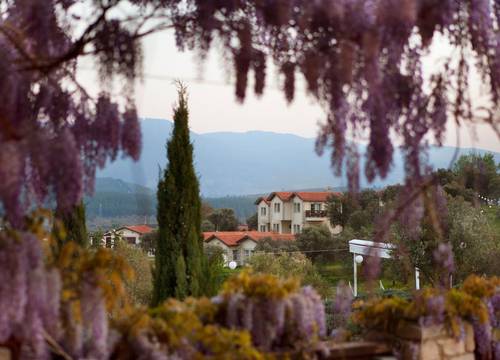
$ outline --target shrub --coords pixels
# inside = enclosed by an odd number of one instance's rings
[[[170,299],[154,309],[136,309],[126,317],[115,322],[115,326],[119,331],[120,335],[113,357],[119,359],[125,358],[130,359],[140,358],[145,359],[199,359],[203,358],[226,359],[263,359],[262,355],[252,344],[252,340],[248,332],[223,328],[214,323],[214,317],[218,307],[206,298],[197,299],[189,298],[182,302],[174,299]]]
[[[152,274],[151,269],[152,261],[144,251],[144,250],[128,244],[123,241],[116,242],[114,250],[117,256],[122,257],[129,264],[135,274],[132,279],[126,282],[125,286],[131,302],[135,304],[146,305],[151,302],[152,288]]]
[[[263,274],[250,275],[249,271],[244,271],[227,281],[224,285],[221,295],[213,300],[219,305],[218,317],[221,324],[230,328],[248,330],[251,334],[253,343],[260,349],[264,351],[314,351],[320,338],[325,336],[326,329],[324,305],[318,294],[310,287],[299,288],[298,281],[293,279],[283,280],[271,275]]]
[[[277,253],[258,253],[253,255],[249,260],[247,264],[257,273],[268,273],[279,277],[283,279],[289,277],[296,277],[305,285],[310,285],[314,287],[324,299],[331,295],[332,291],[330,284],[320,275],[310,260],[302,253],[279,252]]]

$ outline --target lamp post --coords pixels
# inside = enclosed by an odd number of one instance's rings
[[[357,265],[362,263],[363,261],[363,256],[358,254],[353,254],[353,263],[354,281],[354,296],[355,298],[358,294],[357,283]]]

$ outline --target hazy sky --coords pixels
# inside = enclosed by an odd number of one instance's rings
[[[182,79],[189,87],[190,125],[192,130],[199,133],[222,131],[234,131],[241,132],[253,130],[260,130],[294,134],[307,137],[315,137],[318,131],[318,124],[325,116],[323,111],[312,98],[306,95],[300,83],[298,84],[294,102],[288,105],[284,99],[284,95],[279,89],[274,71],[268,71],[265,93],[260,99],[254,96],[251,88],[247,89],[247,98],[242,105],[235,100],[233,83],[228,78],[228,74],[218,52],[213,50],[201,70],[193,52],[179,52],[175,46],[173,32],[163,32],[148,37],[144,43],[145,56],[144,71],[146,75],[143,83],[138,85],[136,92],[137,104],[140,116],[171,119],[173,105],[176,99],[176,89],[172,82],[174,78]],[[477,134],[477,140],[471,136],[471,130],[465,128],[460,131],[460,146],[465,147],[476,147],[500,152],[500,142],[488,125],[478,125],[475,130]],[[88,66],[83,65],[84,70],[79,77],[88,87],[95,88],[96,80]],[[449,123],[445,144],[456,146],[455,127]],[[440,47],[440,51],[447,51],[445,47]]]

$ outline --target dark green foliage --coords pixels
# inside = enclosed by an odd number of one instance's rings
[[[170,140],[167,145],[168,164],[158,185],[157,197],[158,201],[157,218],[159,227],[155,260],[153,304],[157,305],[169,297],[200,296],[203,292],[201,285],[206,283],[204,277],[203,267],[205,263],[202,246],[201,223],[201,202],[199,194],[199,185],[193,165],[193,148],[189,137],[187,101],[185,88],[181,85],[179,89],[179,98],[177,106],[174,111],[174,129]]]
[[[328,227],[324,225],[319,226],[313,226],[305,228],[301,233],[296,236],[296,243],[299,250],[304,252],[313,262],[321,261],[325,261],[333,257],[334,252],[330,251],[335,249],[335,242]]]
[[[175,291],[175,297],[179,299],[183,299],[187,296],[188,292],[188,285],[186,277],[186,266],[183,255],[179,255],[176,262],[175,267],[176,284]]]
[[[114,252],[119,256],[125,259],[127,263],[134,271],[134,277],[125,281],[125,286],[127,290],[127,294],[132,302],[134,304],[146,306],[151,302],[152,286],[151,261],[146,252],[134,245],[130,245],[124,241],[116,241],[115,243]]]
[[[212,206],[208,203],[206,201],[202,201],[201,210],[201,212],[202,220],[206,220],[210,214],[212,214],[214,210]]]
[[[235,231],[238,226],[238,220],[236,217],[233,209],[229,209],[223,208],[225,209],[217,209],[206,218],[214,225],[216,231]]]
[[[89,241],[92,241],[92,243],[90,244],[92,248],[97,248],[101,246],[101,240],[102,240],[104,235],[104,231],[102,229],[98,229],[94,231],[89,233]]]
[[[288,252],[284,251],[273,253],[256,253],[250,258],[247,264],[254,271],[258,273],[266,273],[275,275],[281,278],[285,278],[294,277],[299,279],[303,285],[311,285],[324,298],[332,296],[332,286],[319,274],[317,269],[305,255],[299,252]]]
[[[381,195],[381,199],[384,204],[388,204],[392,203],[396,200],[399,193],[402,188],[402,186],[398,184],[394,185],[390,185],[384,188]]]
[[[300,251],[297,245],[297,241],[281,240],[274,240],[269,237],[260,240],[255,248],[255,252],[296,252]]]
[[[147,253],[155,250],[157,246],[158,236],[158,230],[157,232],[156,230],[142,236],[141,243],[140,245],[144,252]]]
[[[213,296],[217,294],[226,278],[224,264],[224,250],[217,246],[212,246],[208,245],[204,249],[207,261],[207,276],[210,280],[206,288],[205,294],[208,296]]]
[[[360,234],[371,233],[374,225],[378,217],[383,211],[383,205],[384,192],[380,193],[370,189],[362,191],[358,194],[345,193],[341,198],[330,198],[328,204],[328,211],[330,218],[331,225],[340,225],[344,227],[351,227],[355,232]],[[388,188],[386,197],[388,202],[395,198],[397,190],[396,186]]]
[[[209,205],[216,209],[229,208],[234,210],[236,216],[241,222],[250,216],[255,213],[255,201],[260,196],[256,195],[242,195],[240,196],[236,196],[214,197],[204,199]]]
[[[254,214],[246,219],[246,222],[248,226],[249,230],[257,230],[258,224],[258,217],[257,213],[254,213]]]
[[[56,226],[61,226],[63,231],[54,231],[58,249],[62,247],[64,243],[72,241],[85,248],[88,246],[88,238],[86,226],[85,209],[83,202],[80,202],[79,204],[72,207],[71,210],[65,211],[61,211],[57,210],[55,213]]]
[[[211,221],[207,220],[203,220],[201,226],[202,231],[204,232],[208,232],[215,231],[215,227],[213,223]]]
[[[466,189],[473,189],[481,195],[484,196],[492,196],[497,190],[495,187],[496,179],[499,175],[497,172],[499,168],[495,162],[493,154],[487,153],[481,156],[473,153],[459,157],[453,168],[453,172],[457,178],[457,179]]]
[[[412,279],[414,265],[419,267],[424,282],[436,283],[438,274],[432,260],[432,253],[439,241],[452,243],[455,266],[454,283],[462,281],[469,275],[473,273],[486,276],[500,275],[500,268],[497,263],[500,256],[500,233],[493,227],[495,219],[489,219],[485,207],[475,207],[460,196],[455,198],[448,195],[447,200],[447,211],[441,214],[441,221],[445,223],[444,231],[438,234],[429,217],[427,211],[421,226],[421,235],[416,239],[412,239],[405,236],[404,227],[396,226],[393,235],[393,242],[397,243],[402,250],[401,257],[397,259],[395,267],[403,278]]]

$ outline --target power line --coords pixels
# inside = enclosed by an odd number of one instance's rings
[[[179,80],[181,81],[190,82],[201,84],[217,86],[226,87],[232,87],[235,85],[229,82],[224,82],[213,80],[207,80],[202,78],[196,77],[183,77],[168,75],[164,75],[148,73],[144,73],[139,77],[147,79],[161,81],[167,81],[171,82]],[[282,88],[281,90],[278,86],[266,85],[266,89],[277,91],[281,92]],[[88,67],[84,67],[82,66],[77,68],[80,70],[94,72],[95,69]],[[295,90],[297,92],[303,91],[298,85]]]
[[[349,250],[348,248],[338,248],[334,249],[330,249],[310,250],[306,250],[302,251],[298,250],[288,250],[268,251],[254,251],[254,253],[264,253],[268,254],[283,253],[308,253],[327,252],[339,252]]]

